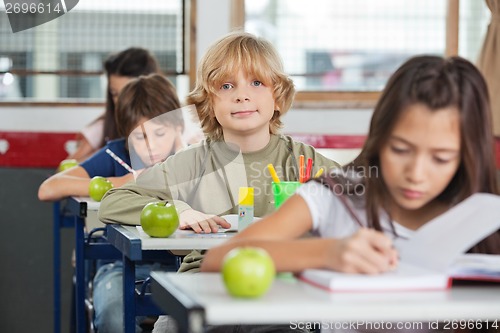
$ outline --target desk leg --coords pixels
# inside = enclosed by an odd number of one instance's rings
[[[123,256],[123,292],[124,298],[123,302],[124,306],[124,333],[135,333],[136,316],[135,293],[135,262],[131,260],[125,256]]]
[[[85,299],[85,265],[84,244],[85,246],[84,222],[83,218],[75,217],[75,255],[76,261],[75,266],[75,299],[76,321],[76,333],[84,333],[86,330]]]
[[[60,230],[62,226],[60,207],[60,202],[55,202],[53,206],[53,215],[54,219],[53,230],[53,280],[54,284],[53,287],[54,317],[53,316],[54,333],[60,333],[61,303],[61,297],[60,290],[61,292],[60,279],[61,272],[60,255],[61,257],[60,248],[61,248],[60,241]]]
[[[151,284],[153,300],[158,304],[160,308],[164,310],[171,316],[176,319],[179,333],[202,333],[206,331],[205,309],[188,295],[173,283],[167,277],[161,285],[153,275],[152,284]]]

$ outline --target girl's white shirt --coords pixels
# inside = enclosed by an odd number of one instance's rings
[[[315,181],[311,181],[301,186],[296,192],[306,201],[312,216],[313,224],[313,233],[318,236],[325,238],[342,238],[350,236],[362,227],[353,217],[346,206],[347,204],[356,216],[363,226],[367,226],[366,211],[363,204],[358,204],[354,205],[353,202],[346,197],[345,203],[328,188]],[[395,230],[398,236],[408,240],[415,232],[393,221]],[[382,229],[389,236],[394,236],[387,215],[383,213],[380,217]]]
[[[355,232],[362,227],[352,216],[348,209],[338,196],[334,195],[331,190],[317,182],[311,181],[301,186],[296,193],[300,195],[306,202],[312,215],[313,223],[313,233],[320,237],[341,238],[350,236]],[[380,330],[372,330],[361,324],[356,330],[348,329],[335,329],[333,328],[321,329],[321,333],[373,333],[380,332]],[[366,211],[363,203],[355,206],[348,198],[345,202],[351,207],[352,211],[363,225],[367,226],[366,215]],[[394,223],[394,228],[398,236],[404,239],[410,239],[415,232],[395,222]],[[388,236],[392,236],[393,234],[387,215],[383,212],[380,217],[382,229]],[[402,329],[393,329],[389,332],[396,333],[429,333],[432,331],[426,329],[425,323],[422,330]]]
[[[85,137],[85,138],[94,149],[99,149],[103,138],[104,128],[104,119],[99,119],[85,126],[81,131],[82,136]]]

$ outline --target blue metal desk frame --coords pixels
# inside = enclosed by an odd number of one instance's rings
[[[71,197],[64,200],[64,203],[58,202],[54,203],[54,262],[53,266],[54,274],[54,333],[60,333],[61,329],[60,324],[60,266],[61,245],[60,232],[60,228],[74,227],[75,231],[75,294],[76,332],[81,333],[86,332],[88,323],[87,323],[85,311],[86,284],[85,271],[85,261],[99,259],[120,259],[122,254],[112,245],[105,242],[95,243],[90,241],[85,232],[85,219],[87,216],[87,201]]]
[[[54,333],[60,333],[61,329],[61,324],[60,320],[61,316],[61,259],[61,241],[60,230],[64,228],[74,228],[74,221],[72,218],[61,213],[61,202],[58,201],[53,204],[53,289],[54,315],[53,319],[54,323]]]
[[[149,296],[145,297],[144,290],[140,291],[136,291],[135,282],[135,266],[138,262],[147,260],[148,261],[165,262],[165,258],[171,258],[179,266],[179,260],[169,250],[142,250],[142,244],[140,239],[120,225],[107,225],[107,238],[109,242],[115,246],[122,255],[123,265],[124,314],[125,333],[135,333],[135,317],[142,315],[159,315],[164,314],[152,300]]]

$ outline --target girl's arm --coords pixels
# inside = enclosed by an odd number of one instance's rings
[[[89,191],[90,177],[84,168],[80,166],[75,167],[53,175],[42,183],[39,188],[38,195],[39,200],[44,201],[56,201],[69,196],[89,196]],[[131,173],[121,177],[113,177],[107,178],[112,182],[114,187],[118,187],[135,178]]]
[[[284,203],[279,210],[265,218],[253,224],[222,246],[216,247],[208,251],[201,266],[201,271],[221,271],[223,257],[233,248],[245,246],[259,247],[265,249],[273,258],[277,271],[287,271],[298,272],[308,268],[322,268],[353,273],[378,273],[386,271],[394,267],[397,262],[397,254],[393,248],[391,240],[383,234],[374,230],[362,229],[350,237],[341,239],[321,238],[313,238],[297,239],[312,228],[312,216],[304,199],[298,195],[294,195]]]
[[[312,228],[312,217],[305,201],[298,195],[294,195],[285,202],[280,209],[265,218],[254,223],[235,236],[228,242],[221,246],[210,249],[203,260],[202,271],[220,271],[224,255],[235,247],[248,246],[262,247],[270,253],[274,260],[278,270],[298,271],[310,260],[314,261],[309,263],[319,267],[322,260],[317,256],[310,255],[311,251],[315,253],[321,252],[321,248],[325,245],[322,241],[315,238],[300,240],[295,240]]]
[[[88,192],[90,177],[83,167],[77,166],[59,173],[55,174],[44,181],[39,187],[38,196],[39,200],[44,201],[56,201],[68,196],[88,196]]]

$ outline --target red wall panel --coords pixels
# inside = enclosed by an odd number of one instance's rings
[[[8,148],[5,153],[0,153],[0,166],[13,167],[57,167],[60,161],[64,159],[68,154],[65,149],[66,142],[75,138],[76,133],[55,133],[33,132],[0,132],[0,148],[5,147],[7,141]]]
[[[75,139],[77,133],[61,132],[54,133],[42,132],[0,132],[0,166],[11,167],[57,167],[60,161],[65,158],[68,154],[65,149],[65,145],[67,141]],[[312,145],[317,148],[333,148],[338,149],[361,148],[366,137],[362,135],[339,135],[307,134],[293,133],[292,135],[295,139]],[[500,169],[500,138],[496,139],[496,160],[497,168]],[[1,149],[5,147],[7,141],[8,148],[6,152],[2,154]]]

